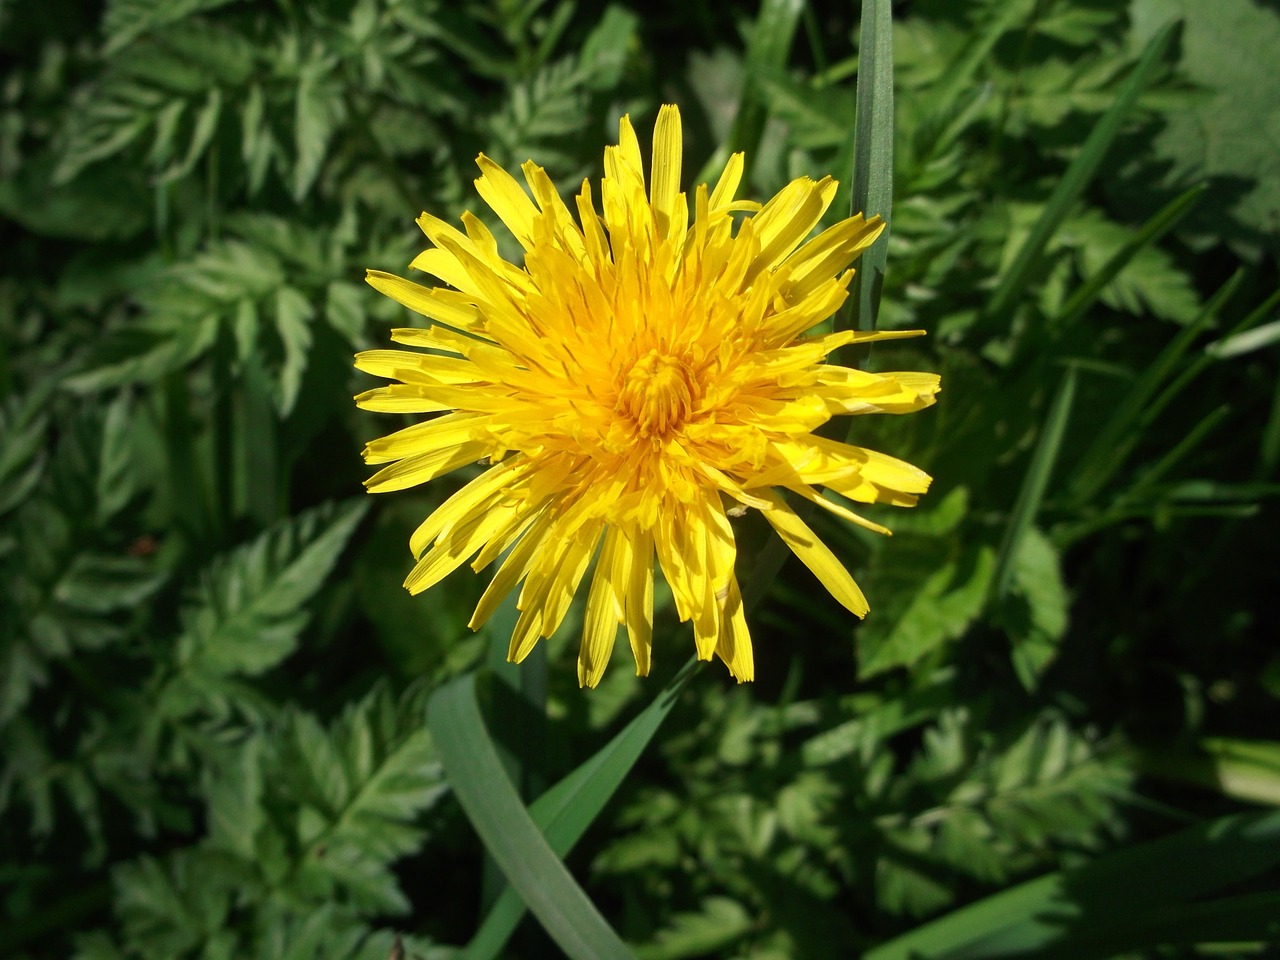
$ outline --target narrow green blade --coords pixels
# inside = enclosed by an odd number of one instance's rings
[[[1004,957],[1070,958],[1074,960],[1109,957],[1124,949],[1197,941],[1197,929],[1168,930],[1158,919],[1177,915],[1176,906],[1213,915],[1212,904],[1189,904],[1194,898],[1258,875],[1280,864],[1280,811],[1223,818],[1162,839],[1104,856],[1081,868],[1035,879],[950,913],[864,954],[864,960],[969,960]],[[1221,901],[1215,912],[1239,919],[1243,913],[1257,927],[1256,903]],[[1207,940],[1220,931],[1215,923],[1202,927]]]
[[[1069,418],[1076,385],[1076,371],[1072,366],[1066,372],[1048,412],[1008,522],[998,554],[992,581],[992,600],[997,603],[1007,592],[1015,558],[1024,537],[1036,517],[1054,467]]]
[[[1201,183],[1191,188],[1169,203],[1154,216],[1062,305],[1054,322],[1054,326],[1061,329],[1078,320],[1097,299],[1101,292],[1142,249],[1160,239],[1192,210],[1207,187],[1207,183]]]
[[[1093,177],[1125,119],[1139,96],[1151,82],[1172,38],[1176,22],[1170,22],[1152,37],[1137,65],[1110,108],[1103,114],[1049,198],[1039,219],[1023,243],[996,289],[985,311],[986,320],[1002,319],[1026,288],[1047,245]]]
[[[599,814],[637,761],[675,703],[681,689],[694,672],[697,660],[691,659],[649,706],[593,756],[552,787],[530,806],[529,813],[556,855],[566,856]],[[517,892],[509,887],[489,911],[481,927],[462,955],[462,960],[491,960],[499,955],[524,915],[525,904]]]
[[[863,212],[868,218],[878,214],[886,223],[884,231],[860,259],[850,300],[852,307],[851,325],[853,329],[875,330],[887,261],[893,194],[894,78],[891,7],[889,0],[862,0],[856,102],[857,106],[852,177],[851,213]]]
[[[564,953],[574,960],[634,960],[633,955],[557,857],[521,802],[486,731],[476,696],[474,674],[468,674],[437,690],[428,705],[428,724],[450,783],[479,836],[507,878]]]
[[[1092,442],[1075,466],[1069,486],[1073,502],[1082,506],[1095,496],[1126,461],[1128,454],[1139,438],[1138,424],[1154,410],[1160,396],[1169,396],[1169,387],[1180,380],[1185,385],[1184,375],[1175,378],[1174,372],[1197,337],[1208,329],[1243,280],[1243,271],[1238,271],[1206,303],[1198,316],[1172,339],[1143,373],[1095,436]],[[1256,311],[1245,320],[1264,315]]]
[[[1138,750],[1136,757],[1142,771],[1166,779],[1199,786],[1239,800],[1280,807],[1280,742],[1249,740],[1234,738],[1202,738],[1191,748],[1166,745]]]

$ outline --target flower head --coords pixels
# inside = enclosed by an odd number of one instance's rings
[[[522,580],[509,657],[517,662],[557,629],[594,558],[578,667],[580,683],[595,686],[605,669],[620,624],[625,626],[640,675],[650,669],[654,559],[671,587],[678,616],[692,621],[699,658],[720,657],[740,682],[754,675],[752,649],[734,568],[736,552],[731,514],[757,508],[838,601],[861,618],[869,606],[847,570],[778,493],[784,488],[850,521],[887,532],[817,491],[818,485],[853,501],[913,505],[930,477],[900,460],[813,434],[832,415],[912,411],[931,404],[940,380],[929,373],[869,373],[823,362],[839,345],[918,333],[841,333],[803,336],[843,304],[855,260],[883,229],[878,218],[851,217],[806,240],[834,197],[835,181],[797,178],[764,205],[734,199],[743,171],[743,155],[732,156],[714,188],[698,185],[691,204],[680,188],[682,135],[678,108],[664,105],[656,121],[648,192],[639,143],[627,117],[621,119],[619,144],[605,150],[599,207],[586,180],[571,213],[544,170],[528,161],[522,168],[532,199],[510,174],[481,154],[476,189],[524,249],[523,267],[503,260],[491,231],[468,212],[461,231],[425,213],[417,221],[433,245],[410,264],[443,283],[429,288],[381,271],[369,271],[370,285],[435,323],[427,327],[392,330],[392,340],[419,351],[372,350],[356,357],[359,369],[397,382],[358,395],[360,407],[383,412],[442,414],[367,444],[365,461],[387,465],[365,483],[371,492],[402,490],[479,460],[489,466],[425,519],[409,541],[418,562],[404,583],[413,594],[430,587],[471,557],[475,571],[502,559],[471,620],[477,629]]]

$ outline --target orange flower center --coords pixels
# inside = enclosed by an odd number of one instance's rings
[[[682,358],[665,354],[654,348],[636,361],[624,376],[614,412],[632,422],[641,437],[667,438],[690,418],[701,392],[693,372]]]

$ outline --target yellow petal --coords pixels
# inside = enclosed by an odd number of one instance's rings
[[[630,644],[639,676],[647,676],[650,671],[653,623],[653,603],[654,599],[652,534],[644,529],[623,540],[627,554],[625,566],[625,615]]]
[[[502,563],[482,595],[468,624],[470,629],[477,630],[485,623],[509,593],[527,574],[553,520],[549,511],[540,513]]]
[[[753,651],[737,578],[732,576],[726,588],[721,619],[721,630],[715,653],[725,662],[734,678],[740,683],[754,680],[754,664]]]
[[[864,617],[870,609],[865,597],[843,565],[805,522],[776,494],[769,490],[765,496],[773,503],[773,509],[764,511],[764,515],[790,549],[814,574],[835,599],[857,616]]]
[[[761,247],[749,273],[751,277],[780,263],[799,245],[818,222],[834,197],[838,185],[829,176],[818,182],[803,178],[791,182],[761,209],[752,219]]]
[[[440,402],[427,396],[427,390],[423,386],[414,384],[394,384],[368,390],[356,396],[355,401],[360,408],[378,412],[399,413],[428,413],[451,409],[451,405]]]
[[[737,152],[731,155],[709,199],[709,210],[716,211],[732,202],[742,179],[745,165],[745,153]]]
[[[782,294],[791,302],[807,297],[817,286],[841,272],[858,258],[882,233],[884,225],[879,215],[867,220],[861,214],[857,214],[827,229],[792,253],[783,263],[789,270],[789,277]]]
[[[366,278],[369,285],[415,312],[461,330],[475,330],[481,328],[481,315],[476,307],[459,304],[441,296],[434,290],[382,271],[368,270]]]
[[[484,456],[487,447],[482,443],[469,441],[450,448],[442,448],[401,460],[384,468],[363,482],[370,493],[381,493],[399,490],[427,482]]]
[[[475,160],[483,175],[474,181],[478,193],[499,217],[519,243],[527,250],[533,247],[533,226],[537,211],[533,203],[515,179],[500,166],[482,153]]]
[[[651,201],[655,216],[657,232],[660,237],[669,238],[683,237],[686,225],[684,217],[677,218],[677,197],[680,192],[680,184],[682,153],[682,131],[679,111],[676,106],[668,104],[661,107],[654,127],[651,173]]]
[[[515,505],[508,504],[491,507],[483,511],[468,516],[424,554],[404,582],[404,587],[412,594],[417,594],[436,584],[478,551],[491,536],[510,520],[517,509]]]
[[[364,450],[365,463],[384,463],[444,448],[451,448],[474,438],[481,419],[473,414],[450,413],[439,417],[409,426],[384,437],[369,441]]]
[[[523,455],[518,454],[494,466],[459,489],[434,511],[410,536],[410,549],[415,557],[420,556],[430,543],[446,533],[465,516],[481,510],[496,497],[517,487],[522,478],[534,468],[534,462]]]
[[[606,534],[596,566],[587,600],[582,640],[578,660],[578,675],[580,686],[595,687],[599,682],[607,666],[617,633],[618,623],[613,590],[617,545],[620,538],[616,528],[610,528]]]

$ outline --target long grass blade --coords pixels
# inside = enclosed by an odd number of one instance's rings
[[[1210,366],[1222,360],[1222,354],[1206,348],[1175,377],[1151,396],[1148,392],[1141,404],[1135,404],[1130,434],[1095,474],[1096,479],[1104,484],[1124,462],[1138,440],[1158,420],[1169,405]],[[1237,342],[1280,305],[1280,291],[1277,291],[1233,326],[1218,343]],[[1225,302],[1225,298],[1215,297],[1214,302]],[[1235,288],[1229,283],[1227,289],[1233,292]]]
[[[600,813],[645,749],[676,702],[680,691],[696,669],[696,660],[692,659],[646,708],[594,755],[538,798],[529,808],[529,813],[556,855],[565,857]],[[524,915],[526,906],[517,892],[508,888],[485,917],[483,924],[463,953],[461,960],[491,960],[499,956]]]
[[[1197,941],[1201,931],[1211,940],[1219,927],[1208,922],[1200,929],[1169,929],[1180,908],[1195,911],[1209,906],[1188,904],[1192,899],[1260,874],[1280,864],[1280,811],[1229,817],[1194,827],[1172,836],[1098,858],[1083,867],[1038,878],[951,913],[865,953],[864,960],[972,960],[979,958],[1027,956],[1070,958],[1074,960],[1109,957],[1128,949]],[[1251,919],[1246,934],[1259,926],[1255,912],[1242,918],[1246,905],[1235,901],[1236,919]],[[1220,901],[1219,912],[1231,915],[1229,901]]]
[[[484,725],[476,695],[474,674],[465,675],[436,691],[428,704],[428,724],[452,788],[480,837],[508,879],[563,952],[574,960],[634,960],[633,955],[568,871],[531,818],[508,777]]]
[[[1160,778],[1199,786],[1238,800],[1280,808],[1280,742],[1221,738],[1203,738],[1192,748],[1171,749],[1168,745],[1137,750],[1135,757],[1142,771]]]
[[[1021,546],[1022,541],[1037,515],[1058,457],[1075,394],[1077,374],[1073,367],[1067,370],[1047,414],[1007,525],[998,554],[992,581],[991,598],[995,603],[1003,598],[1008,589],[1013,569],[1013,562]]]
[[[1141,227],[1137,233],[1125,244],[1063,304],[1054,321],[1054,327],[1061,329],[1075,322],[1091,307],[1103,290],[1143,248],[1157,241],[1176,225],[1192,210],[1207,187],[1207,183],[1201,183],[1189,189],[1164,207]]]
[[[886,268],[891,221],[893,192],[894,80],[891,6],[888,0],[863,0],[860,29],[851,202],[851,213],[863,212],[867,217],[879,215],[886,223],[884,231],[860,259],[850,300],[852,311],[849,322],[853,329],[875,330]]]
[[[1049,198],[1040,217],[1022,244],[991,298],[984,315],[987,322],[1004,318],[1025,289],[1039,263],[1044,250],[1094,175],[1126,118],[1140,95],[1151,82],[1172,39],[1177,22],[1170,22],[1153,36],[1113,104],[1098,121]]]
[[[1086,503],[1097,493],[1124,462],[1128,451],[1137,440],[1134,429],[1173,374],[1177,366],[1196,338],[1208,328],[1242,281],[1244,274],[1240,271],[1224,284],[1204,306],[1199,315],[1171,340],[1132,387],[1103,426],[1076,465],[1069,486],[1073,503],[1078,505]]]

